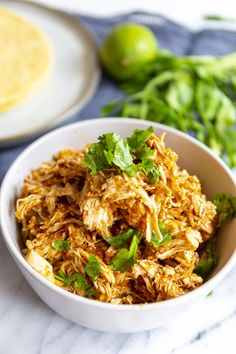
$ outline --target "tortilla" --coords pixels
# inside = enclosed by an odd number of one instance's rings
[[[51,46],[46,36],[35,26],[23,18],[5,9],[0,8],[0,95],[0,112],[5,111],[19,103],[25,99],[37,90],[48,75],[52,56]]]

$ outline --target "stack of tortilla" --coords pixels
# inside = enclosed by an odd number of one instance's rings
[[[0,112],[5,111],[21,102],[41,87],[49,71],[51,64],[52,53],[50,44],[46,36],[35,26],[23,18],[5,9],[0,8],[0,94]]]

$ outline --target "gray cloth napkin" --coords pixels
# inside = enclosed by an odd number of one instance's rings
[[[194,32],[161,16],[147,13],[136,12],[129,14],[107,18],[94,18],[87,16],[82,16],[76,15],[76,17],[86,25],[94,33],[98,45],[113,26],[119,23],[128,21],[141,23],[150,27],[158,38],[159,47],[171,50],[178,55],[191,54],[198,55],[202,54],[217,55],[225,54],[236,50],[236,32],[223,30],[212,30],[208,29]],[[83,110],[71,118],[69,122],[79,121],[83,119],[98,118],[100,114],[101,107],[106,103],[121,97],[122,93],[110,79],[103,75],[100,85],[95,95]],[[14,147],[0,150],[0,183],[10,165],[19,154],[30,142]]]

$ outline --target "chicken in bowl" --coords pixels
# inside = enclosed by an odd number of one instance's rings
[[[26,178],[17,203],[16,217],[20,224],[22,237],[25,246],[23,250],[26,259],[31,266],[50,281],[73,293],[100,301],[121,304],[138,304],[156,302],[184,295],[202,284],[217,263],[215,248],[216,230],[224,222],[235,216],[235,198],[216,194],[214,203],[208,200],[202,190],[200,180],[179,167],[177,163],[178,157],[176,153],[165,146],[164,135],[158,137],[154,135],[152,127],[145,130],[135,130],[130,138],[124,139],[114,133],[105,134],[99,137],[98,142],[85,147],[83,151],[71,150],[64,150],[57,153],[51,161],[43,163]]]

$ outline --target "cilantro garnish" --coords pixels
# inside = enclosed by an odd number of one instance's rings
[[[151,183],[156,183],[159,176],[159,171],[158,167],[152,159],[153,151],[146,143],[153,131],[152,126],[145,130],[134,130],[132,136],[125,140],[115,133],[104,134],[98,138],[99,142],[91,144],[87,153],[85,156],[84,161],[85,167],[89,169],[94,176],[99,172],[107,168],[115,168],[119,169],[132,177],[139,171],[142,171],[150,177]]]
[[[60,251],[65,251],[69,250],[70,246],[70,245],[69,241],[65,240],[54,240],[52,243],[52,247],[57,250]]]
[[[236,197],[230,197],[223,193],[221,194],[214,193],[214,204],[216,205],[217,211],[218,220],[217,227],[219,227],[224,223],[229,221],[233,218],[236,217]]]
[[[144,157],[149,157],[153,155],[153,151],[147,146],[146,142],[154,131],[153,127],[151,126],[145,130],[135,129],[132,134],[127,140],[131,151],[132,152],[136,154],[138,158],[142,159]]]
[[[91,170],[91,174],[95,175],[99,172],[107,168],[115,167],[120,169],[128,174],[128,175],[133,176],[135,173],[135,168],[133,165],[133,161],[129,149],[127,142],[115,133],[109,133],[103,135],[98,138],[99,142],[90,145],[88,153],[85,156],[84,161],[85,167]]]
[[[122,232],[115,236],[111,237],[105,238],[106,243],[107,242],[115,248],[119,248],[121,246],[126,242],[131,239],[134,235],[138,233],[135,229],[130,228]]]
[[[94,291],[88,283],[84,275],[80,273],[74,273],[70,275],[66,275],[63,271],[59,270],[58,275],[55,275],[55,278],[60,281],[64,283],[65,285],[70,286],[71,286],[73,282],[76,288],[77,287],[82,291],[89,297],[93,296],[94,292]]]
[[[141,162],[137,165],[138,170],[143,171],[145,174],[150,176],[150,180],[151,184],[155,184],[158,181],[159,177],[159,169],[157,165],[155,164],[153,160],[145,158],[143,158]]]
[[[172,240],[172,235],[169,231],[168,228],[164,222],[159,222],[158,225],[160,231],[162,235],[162,240],[159,240],[154,232],[152,233],[151,242],[155,247],[159,247],[166,244]]]
[[[195,273],[199,275],[204,279],[206,279],[210,274],[214,268],[217,264],[217,259],[215,251],[213,249],[212,243],[208,243],[206,247],[206,251],[204,255],[204,258],[200,259],[194,270]]]
[[[94,281],[96,281],[99,275],[100,271],[100,265],[97,259],[94,255],[89,255],[88,262],[85,267],[85,271],[90,278]]]
[[[122,272],[126,271],[127,269],[133,266],[136,262],[136,254],[138,249],[138,245],[140,241],[140,236],[139,238],[136,234],[133,238],[131,243],[129,249],[124,248],[120,249],[117,253],[112,259],[110,265],[112,270],[114,270]]]
[[[153,154],[153,151],[146,143],[149,138],[154,131],[153,127],[150,126],[150,127],[145,130],[143,130],[135,129],[132,134],[127,140],[132,154],[133,154],[135,159],[139,161],[137,164],[137,170],[143,171],[146,175],[149,175],[151,179],[151,183],[154,184],[156,183],[159,177],[159,168],[151,158]]]

